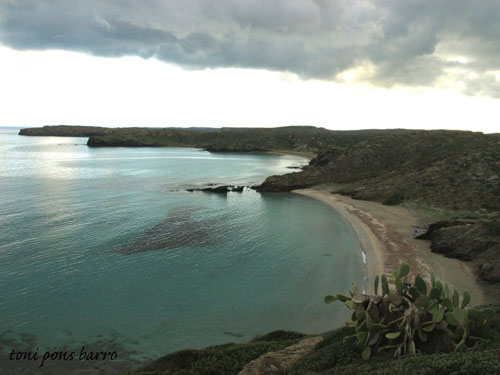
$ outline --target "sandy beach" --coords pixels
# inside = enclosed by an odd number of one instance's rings
[[[403,261],[409,264],[411,269],[411,275],[419,274],[429,281],[431,272],[438,279],[449,284],[460,292],[467,290],[471,293],[471,305],[479,305],[485,302],[483,290],[477,282],[475,274],[467,264],[458,260],[445,257],[431,252],[429,241],[414,239],[414,228],[419,228],[421,233],[433,220],[420,214],[398,206],[386,206],[376,202],[358,200],[354,200],[349,197],[330,193],[331,189],[324,187],[298,190],[293,192],[317,199],[329,205],[343,217],[352,228],[359,238],[360,244],[367,257],[366,271],[367,279],[365,290],[369,293],[373,293],[373,282],[375,275],[383,273],[389,276]]]
[[[317,155],[316,153],[306,152],[297,151],[279,150],[273,150],[271,151],[266,151],[267,154],[286,155],[298,156],[303,158],[309,161],[316,157]]]

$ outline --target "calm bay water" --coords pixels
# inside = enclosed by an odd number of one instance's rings
[[[256,184],[273,174],[289,173],[287,166],[303,165],[305,160],[293,156],[254,154],[214,154],[191,148],[87,148],[85,138],[20,137],[15,129],[0,129],[0,349],[5,352],[22,347],[56,348],[100,345],[141,360],[185,348],[195,348],[226,342],[245,342],[256,336],[279,328],[317,334],[339,326],[348,312],[340,305],[324,305],[324,294],[348,291],[352,280],[362,283],[364,268],[360,246],[347,224],[330,208],[312,199],[292,194],[259,194],[252,191],[222,195],[197,192],[185,192],[185,188],[200,187],[208,183]],[[162,250],[144,251],[149,243],[159,240],[165,245]]]

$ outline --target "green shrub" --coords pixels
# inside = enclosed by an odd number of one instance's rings
[[[400,204],[401,203],[405,200],[405,198],[403,194],[399,192],[398,192],[396,193],[395,193],[383,201],[382,204],[391,206]]]
[[[410,268],[406,263],[402,263],[398,271],[392,272],[392,282],[395,288],[391,290],[386,275],[376,276],[374,284],[375,295],[361,294],[354,283],[349,296],[340,294],[325,296],[325,303],[330,303],[340,299],[347,307],[353,310],[351,321],[347,322],[347,326],[355,329],[355,333],[344,338],[344,343],[355,342],[362,350],[362,358],[368,360],[373,354],[392,349],[396,358],[402,355],[415,355],[419,352],[445,352],[454,351],[479,338],[470,336],[469,317],[470,309],[466,308],[470,300],[470,294],[466,291],[460,296],[457,290],[451,291],[450,287],[431,276],[431,285],[418,275],[414,278],[414,284],[409,283]],[[491,309],[482,309],[478,313],[490,316],[494,315],[495,311]],[[381,295],[377,294],[381,285]]]
[[[299,374],[318,375],[396,375],[482,375],[489,375],[500,374],[500,359],[499,355],[491,351],[471,351],[471,352],[444,354],[438,354],[414,357],[405,357],[397,361],[371,362],[373,361],[344,366],[339,366],[320,373],[308,371]]]

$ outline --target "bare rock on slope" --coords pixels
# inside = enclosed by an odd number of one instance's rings
[[[273,375],[282,374],[284,370],[293,364],[299,359],[313,351],[316,345],[324,339],[320,336],[305,338],[298,343],[276,352],[269,352],[250,362],[240,371],[238,375]]]
[[[500,217],[484,220],[447,220],[438,222],[430,225],[429,230],[418,238],[431,240],[431,250],[436,253],[440,253],[448,257],[460,259],[466,261],[472,261],[477,268],[478,275],[481,279],[490,283],[500,283]]]

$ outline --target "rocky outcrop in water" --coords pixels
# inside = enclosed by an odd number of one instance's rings
[[[226,194],[229,192],[243,192],[243,191],[245,187],[244,186],[232,185],[224,185],[216,186],[218,185],[213,185],[208,187],[202,188],[193,188],[187,189],[185,190],[189,192],[200,191],[210,193]]]
[[[223,185],[225,186],[219,186],[204,188],[200,190],[204,192],[217,193],[222,193],[224,194],[229,192],[230,190],[229,186]]]

